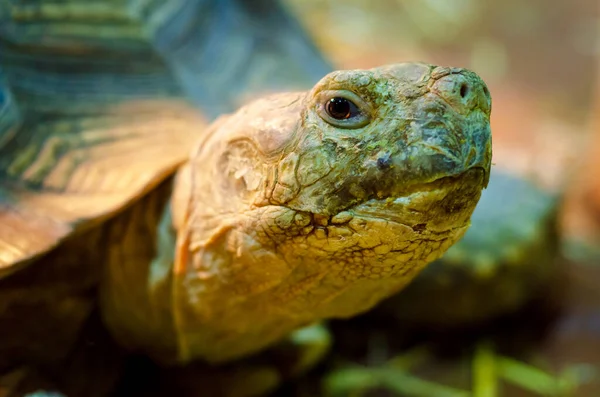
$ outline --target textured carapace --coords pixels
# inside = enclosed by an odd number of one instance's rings
[[[298,327],[325,318],[350,316],[365,310],[404,286],[425,264],[437,258],[464,233],[481,192],[488,180],[491,160],[490,96],[482,80],[467,70],[408,63],[367,70],[337,71],[326,76],[309,92],[281,94],[256,101],[231,116],[220,118],[206,135],[176,179],[172,208],[177,240],[174,270],[163,279],[170,284],[171,317],[176,359],[184,362],[198,357],[214,362],[226,361],[264,348]]]

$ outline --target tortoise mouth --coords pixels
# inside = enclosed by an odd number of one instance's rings
[[[428,182],[416,183],[407,185],[405,188],[394,194],[390,195],[385,199],[389,200],[392,196],[395,200],[412,197],[416,194],[447,189],[452,190],[462,185],[469,185],[476,189],[481,190],[487,186],[487,175],[488,173],[483,167],[477,166],[455,175],[441,177]]]
[[[419,199],[419,196],[427,196],[433,193],[440,194],[446,193],[451,194],[456,190],[473,190],[480,191],[487,186],[488,172],[482,167],[474,167],[456,175],[446,176],[427,182],[409,184],[390,193],[379,193],[376,197],[372,197],[359,203],[355,203],[340,211],[341,212],[355,209],[370,203],[379,203],[388,206],[394,204],[404,204],[409,205],[411,201]]]
[[[446,176],[429,182],[410,185],[400,194],[383,197],[373,198],[346,208],[331,218],[331,223],[338,224],[356,217],[364,218],[381,219],[411,227],[415,230],[425,230],[445,232],[451,229],[462,227],[467,222],[479,200],[482,190],[486,185],[487,171],[481,167],[476,167],[454,176]]]
[[[456,228],[462,228],[469,219],[487,182],[487,170],[481,167],[474,167],[457,175],[444,177],[428,182],[409,185],[396,194],[369,198],[358,203],[352,203],[331,215],[310,212],[306,212],[312,219],[313,226],[322,227],[329,225],[340,226],[358,218],[371,219],[400,224],[411,228],[416,231],[423,230],[437,231],[443,233]]]

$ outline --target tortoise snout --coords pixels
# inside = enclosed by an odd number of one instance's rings
[[[488,88],[481,78],[471,71],[464,69],[451,69],[434,81],[431,87],[431,91],[440,97],[446,102],[450,104],[454,109],[460,113],[467,113],[477,108],[481,110],[486,114],[489,115],[491,111],[491,97]]]

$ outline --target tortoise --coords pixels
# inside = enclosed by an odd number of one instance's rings
[[[97,307],[103,325],[127,352],[141,352],[165,366],[183,366],[198,361],[224,366],[278,343],[295,330],[325,318],[350,316],[365,310],[404,286],[425,264],[437,258],[462,235],[489,176],[491,153],[489,92],[479,77],[468,70],[412,63],[329,73],[309,91],[295,91],[269,96],[246,105],[232,115],[219,118],[209,127],[187,98],[199,105],[209,117],[240,103],[248,92],[275,89],[260,82],[260,53],[248,57],[250,68],[213,76],[196,60],[197,32],[179,31],[189,8],[201,3],[190,2],[170,8],[152,4],[133,14],[125,5],[93,8],[75,3],[1,6],[2,66],[5,76],[0,155],[1,326],[6,337],[0,343],[1,368],[5,371],[22,364],[40,368],[41,372],[62,366],[87,339],[84,331],[91,314]],[[318,59],[302,68],[281,71],[281,90],[304,84],[325,64]],[[272,50],[278,66],[297,59],[280,51],[289,31]],[[252,89],[233,91],[223,89],[233,74]],[[66,14],[70,25],[55,24]],[[249,12],[240,1],[235,10]],[[195,70],[198,81],[189,81]]]

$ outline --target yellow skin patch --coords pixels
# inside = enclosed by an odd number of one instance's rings
[[[251,354],[280,340],[297,328],[327,318],[351,316],[364,311],[403,287],[428,263],[439,257],[467,230],[472,212],[489,177],[491,157],[490,97],[482,80],[470,71],[414,63],[394,65],[368,70],[337,71],[326,76],[309,92],[279,94],[253,102],[232,115],[217,120],[176,177],[171,205],[176,250],[172,272],[163,279],[162,305],[169,300],[171,312],[163,315],[165,345],[177,346],[169,360],[183,362],[199,358],[212,362],[223,362]],[[141,340],[133,335],[157,330],[119,328],[114,333],[125,341]],[[346,118],[330,109],[331,100],[351,104]],[[112,300],[126,305],[127,297]]]

